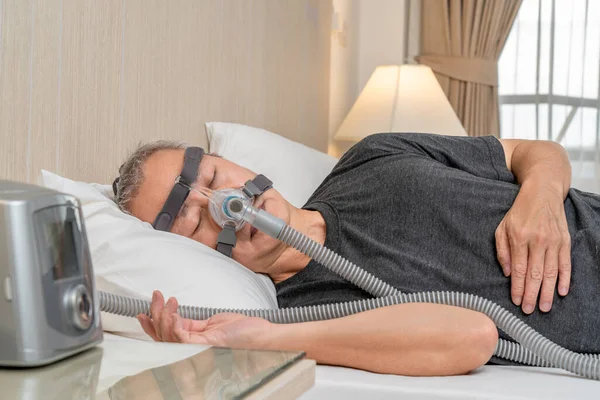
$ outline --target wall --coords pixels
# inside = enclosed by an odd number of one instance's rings
[[[358,75],[359,67],[358,62],[359,40],[359,0],[333,0],[334,19],[337,15],[339,27],[337,31],[333,31],[331,36],[330,89],[329,118],[329,153],[337,157],[340,152],[339,143],[333,141],[332,137],[346,116],[358,94]]]
[[[410,1],[409,47],[408,51],[409,59],[418,54],[419,45],[420,9],[420,0],[333,0],[333,10],[339,14],[339,31],[332,32],[329,124],[329,154],[339,157],[353,144],[334,140],[333,136],[376,67],[380,65],[403,63],[406,1]]]
[[[403,63],[404,48],[405,10],[405,0],[364,0],[359,3],[360,11],[358,73],[358,88],[363,88],[377,66],[382,65]]]
[[[35,182],[40,169],[45,168],[74,179],[109,183],[125,156],[141,141],[176,139],[199,145],[206,143],[203,124],[207,121],[239,122],[265,128],[320,150],[327,150],[330,59],[331,3],[320,0],[221,0],[0,0],[0,178]]]

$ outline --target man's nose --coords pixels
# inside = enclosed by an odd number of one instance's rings
[[[208,203],[208,199],[206,196],[199,192],[195,190],[190,190],[190,192],[188,195],[188,199],[186,199],[196,205],[206,206]]]

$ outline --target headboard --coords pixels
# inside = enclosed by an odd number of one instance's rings
[[[40,169],[44,168],[73,179],[109,183],[126,155],[139,143],[159,139],[176,139],[205,146],[206,140],[203,124],[208,121],[239,122],[267,129],[325,152],[328,140],[329,61],[331,14],[331,2],[318,0],[102,0],[0,0],[0,178],[35,182]]]

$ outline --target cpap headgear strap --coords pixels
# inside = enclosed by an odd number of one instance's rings
[[[218,251],[228,257],[231,257],[233,248],[236,244],[237,238],[235,234],[237,228],[232,224],[228,224],[226,223],[217,238],[217,251]],[[266,191],[272,188],[272,181],[267,178],[263,175],[259,174],[252,180],[248,180],[242,189],[243,193],[251,199],[258,197]]]
[[[176,217],[189,194],[189,188],[196,180],[200,163],[205,151],[199,147],[188,147],[185,151],[183,168],[180,174],[176,179],[175,184],[157,217],[152,225],[157,230],[166,231],[170,231]]]

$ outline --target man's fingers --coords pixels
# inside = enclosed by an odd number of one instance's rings
[[[544,277],[544,264],[546,249],[540,245],[533,245],[529,250],[527,270],[525,284],[525,289],[523,297],[522,308],[523,312],[530,315],[534,310],[536,305],[543,277]]]
[[[177,313],[178,307],[178,302],[176,298],[175,297],[171,297],[167,302],[166,306],[171,314]]]
[[[172,308],[173,298],[170,298],[161,312],[159,319],[160,331],[159,335],[162,340],[166,342],[171,342],[176,341],[173,334],[172,317],[174,314],[171,310]]]
[[[547,249],[544,260],[544,264],[543,281],[541,286],[539,306],[540,310],[544,312],[549,312],[552,306],[553,299],[558,275],[558,249],[555,247],[551,247]]]
[[[153,293],[151,306],[150,308],[152,321],[154,328],[155,333],[159,340],[161,340],[160,329],[160,314],[164,306],[164,298],[161,292],[156,289]]]
[[[208,344],[207,339],[202,334],[194,333],[184,329],[182,318],[174,314],[171,316],[171,320],[173,328],[173,332],[174,336],[178,342],[185,343]],[[194,321],[197,322],[206,322],[204,321]]]
[[[514,304],[518,306],[521,306],[525,287],[525,279],[527,271],[528,249],[527,243],[519,243],[512,241],[510,242],[511,252],[511,297]]]
[[[204,331],[210,319],[202,320],[196,320],[179,318],[182,324],[183,329],[192,332],[197,332],[199,333]]]
[[[568,293],[570,288],[571,272],[571,250],[570,237],[568,233],[566,235],[567,237],[563,239],[563,243],[559,251],[558,258],[558,291],[561,296],[566,296]]]
[[[154,326],[150,318],[147,316],[143,314],[138,314],[137,318],[143,329],[145,333],[149,335],[152,339],[156,341],[161,341],[158,337],[155,332]]]
[[[152,301],[150,308],[151,317],[140,315],[138,319],[145,332],[157,341],[181,341],[180,335],[175,334],[173,323],[173,316],[177,317],[178,303],[177,299],[173,297],[168,300],[165,305],[164,297],[160,291],[157,290],[153,292]],[[190,332],[202,332],[206,327],[209,320],[197,321],[189,319],[179,319],[181,333],[183,333],[185,338],[187,330],[188,337]],[[190,342],[189,337],[186,342]]]
[[[511,262],[510,253],[510,246],[507,234],[503,223],[501,223],[497,229],[495,235],[496,240],[497,256],[499,262],[502,268],[504,275],[508,277],[511,273],[510,260]]]

